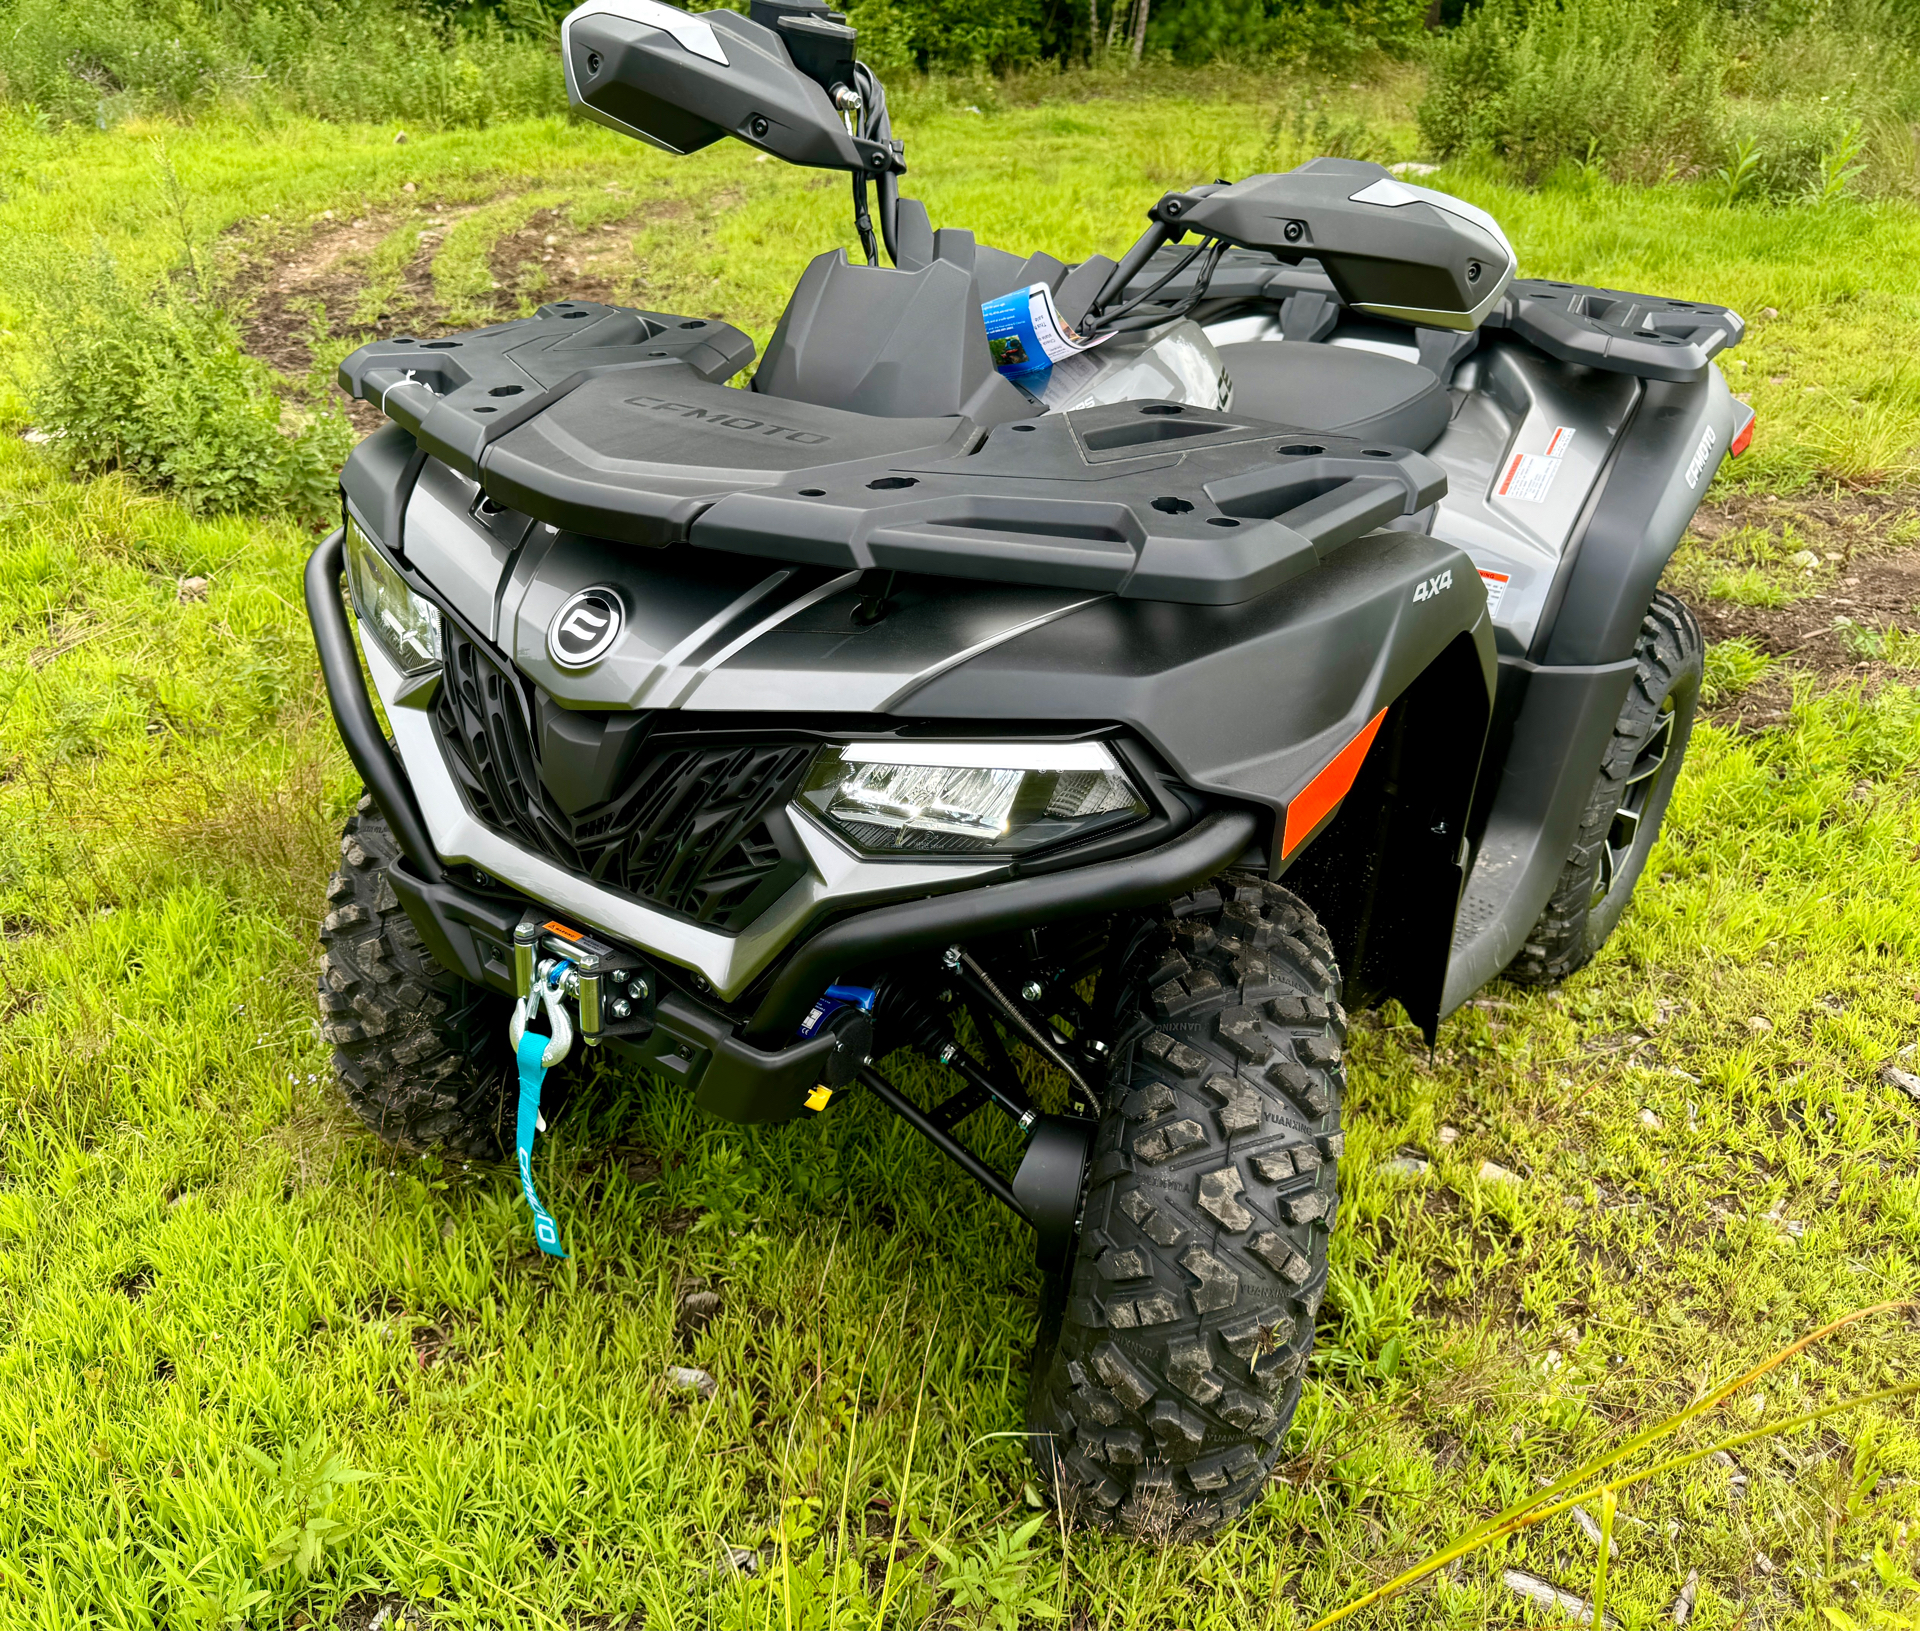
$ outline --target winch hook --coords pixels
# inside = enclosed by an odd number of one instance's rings
[[[559,1064],[569,1054],[573,1041],[573,1029],[561,1000],[561,979],[570,965],[563,962],[538,969],[529,991],[517,1000],[509,1025],[509,1041],[516,1055],[532,1014],[532,1006],[536,999],[543,1002],[551,1038],[540,1056],[543,1067],[549,1070]]]

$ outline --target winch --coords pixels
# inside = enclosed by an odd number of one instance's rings
[[[597,1047],[607,1033],[637,1035],[650,1029],[658,990],[658,979],[632,951],[608,943],[574,927],[529,910],[514,929],[513,978],[518,997],[509,1035],[516,1049],[537,1002],[544,1005],[556,1044],[565,1031],[567,1039],[546,1061],[549,1069],[570,1052],[572,1030],[559,999],[572,998],[577,1006],[579,1039],[589,1047]]]

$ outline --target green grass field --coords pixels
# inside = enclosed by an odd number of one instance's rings
[[[1920,1103],[1882,1069],[1920,1073],[1920,518],[1916,518],[1920,214],[1901,204],[1726,211],[1684,186],[1634,192],[1580,179],[1526,194],[1473,172],[1437,178],[1503,217],[1530,273],[1730,302],[1754,324],[1729,370],[1761,415],[1757,450],[1723,478],[1672,576],[1726,637],[1709,662],[1715,694],[1638,901],[1599,963],[1550,995],[1496,986],[1444,1027],[1434,1056],[1393,1013],[1356,1022],[1341,1217],[1317,1363],[1279,1471],[1252,1517],[1213,1547],[1143,1548],[1040,1526],[1018,1429],[1037,1287],[1028,1243],[931,1151],[858,1098],[806,1125],[739,1130],[618,1073],[589,1074],[543,1153],[542,1189],[575,1251],[565,1264],[537,1256],[512,1175],[389,1157],[337,1108],[312,1018],[316,919],[339,828],[358,791],[327,718],[298,596],[309,535],[282,519],[196,516],[115,476],[74,483],[28,438],[32,375],[59,346],[58,268],[102,243],[142,288],[199,245],[240,301],[239,332],[317,404],[326,368],[363,336],[482,320],[573,289],[735,319],[763,339],[804,260],[847,236],[842,189],[724,146],[683,162],[556,120],[437,135],[212,117],[194,126],[0,137],[0,357],[0,1020],[0,1624],[27,1626],[899,1626],[1298,1627],[1834,1315],[1920,1296]],[[1609,1613],[1624,1627],[1659,1626],[1696,1570],[1696,1628],[1920,1624],[1920,1431],[1910,1399],[1861,1411],[1653,1482],[1622,1498]],[[1363,130],[1381,156],[1418,156],[1394,86],[1343,92],[1316,130],[1295,86],[1237,81],[1214,95],[961,107],[928,94],[902,111],[915,189],[935,215],[1011,247],[1115,251],[1164,187],[1293,163],[1338,130]],[[1863,1320],[1687,1430],[1688,1446],[1920,1375],[1920,1317],[1910,1308]],[[1517,1569],[1585,1595],[1596,1549],[1571,1516],[1459,1565],[1355,1624],[1548,1624],[1501,1577]],[[669,1386],[670,1365],[710,1371],[712,1398]]]

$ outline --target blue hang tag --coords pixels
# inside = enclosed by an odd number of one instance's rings
[[[546,1069],[542,1056],[550,1038],[529,1030],[523,1034],[517,1049],[520,1087],[516,1121],[516,1137],[519,1174],[524,1196],[533,1216],[536,1241],[543,1253],[565,1259],[569,1255],[560,1245],[556,1224],[539,1199],[531,1171],[533,1141],[539,1118],[539,1102]]]
[[[1104,342],[1109,336],[1084,337],[1062,320],[1048,284],[1038,282],[982,304],[982,313],[994,366],[1004,375],[1013,378],[1050,369],[1055,364]]]

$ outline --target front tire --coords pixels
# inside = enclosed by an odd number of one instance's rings
[[[1683,761],[1697,707],[1704,669],[1704,641],[1696,618],[1683,601],[1661,590],[1648,610],[1635,646],[1636,672],[1593,787],[1583,819],[1552,897],[1505,976],[1518,983],[1543,986],[1563,979],[1592,960],[1619,923],[1654,844]]]
[[[1238,878],[1175,903],[1165,927],[1143,938],[1117,972],[1116,1036],[1123,1039],[1092,1157],[1088,1197],[1057,1338],[1039,1354],[1027,1415],[1034,1455],[1065,1508],[1088,1522],[1142,1537],[1200,1536],[1234,1519],[1259,1495],[1295,1410],[1326,1279],[1328,1236],[1334,1219],[1345,1020],[1332,948],[1308,908],[1277,885]]]
[[[400,848],[383,816],[365,796],[343,831],[341,865],[327,887],[329,910],[319,929],[323,950],[318,986],[323,1037],[334,1046],[335,1069],[344,1098],[366,1126],[386,1142],[417,1154],[436,1149],[468,1159],[493,1160],[512,1142],[511,1054],[505,1038],[511,1003],[440,967],[427,950],[387,879]]]

